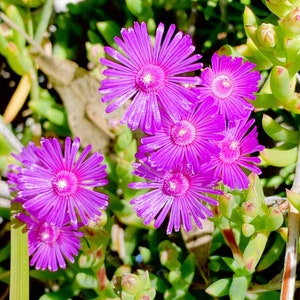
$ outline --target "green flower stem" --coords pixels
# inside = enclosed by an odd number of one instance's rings
[[[14,202],[11,207],[11,261],[10,284],[10,300],[29,300],[29,268],[28,245],[28,238],[26,230],[25,225],[14,217],[15,213],[17,213],[22,210],[22,206],[20,203]]]
[[[297,209],[290,203],[289,204],[288,227],[288,238],[286,248],[284,269],[281,290],[281,300],[293,300],[294,298],[295,285],[298,250],[299,230],[299,213]],[[298,147],[298,158],[293,185],[291,189],[294,192],[300,194],[300,144]]]
[[[27,233],[22,223],[15,218],[14,215],[22,210],[22,205],[14,201],[11,206],[11,257],[10,280],[10,300],[29,300],[29,268],[28,245],[28,238]],[[14,147],[17,152],[21,152],[23,146],[20,142],[4,123],[2,119],[0,119],[0,132],[13,147]],[[3,190],[6,197],[7,195],[7,187],[4,186]]]

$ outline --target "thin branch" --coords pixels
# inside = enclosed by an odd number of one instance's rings
[[[18,32],[25,38],[28,43],[34,47],[36,51],[41,52],[43,52],[43,48],[31,37],[23,30],[13,22],[2,12],[0,12],[0,19],[1,19],[10,27]]]
[[[277,206],[278,206],[284,202],[287,201],[287,198],[278,196],[267,196],[269,197],[265,197],[265,203],[268,207]]]
[[[296,273],[298,248],[299,236],[299,212],[290,202],[289,206],[288,225],[288,238],[286,246],[285,261],[281,291],[281,300],[293,300],[294,298],[295,287]],[[296,193],[300,194],[300,145],[298,145],[298,159],[296,167],[294,181],[291,190]]]
[[[252,294],[254,294],[262,292],[266,292],[271,291],[280,290],[281,286],[281,282],[276,282],[278,283],[269,283],[261,285],[257,284],[253,284],[248,290],[247,293]],[[300,281],[296,281],[295,283],[295,287],[299,288],[300,286]]]

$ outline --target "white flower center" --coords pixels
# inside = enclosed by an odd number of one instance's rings
[[[189,178],[184,174],[180,172],[169,172],[165,177],[163,183],[162,191],[167,195],[170,196],[174,196],[176,197],[184,195],[187,191],[190,185],[189,180]]]
[[[41,241],[45,243],[53,245],[56,242],[60,235],[60,231],[59,228],[54,225],[52,225],[47,222],[46,222],[42,224],[39,229],[39,236]]]
[[[220,150],[219,157],[222,162],[226,164],[231,164],[237,161],[240,157],[240,147],[239,142],[234,140],[228,139],[224,139],[223,141],[219,142],[219,146]]]
[[[172,141],[177,145],[181,146],[185,146],[190,144],[195,140],[196,136],[196,129],[193,124],[192,124],[186,120],[183,120],[178,123],[172,126],[170,134],[171,136]]]
[[[72,172],[66,170],[62,170],[56,174],[52,181],[52,186],[55,192],[58,196],[68,196],[72,195],[76,192],[78,185],[78,180],[75,174]]]
[[[211,89],[212,87],[212,93],[217,97],[221,99],[225,99],[229,97],[231,94],[233,90],[233,85],[230,78],[228,76],[224,75],[221,75],[217,76],[213,79]]]
[[[163,88],[165,79],[165,75],[164,72],[161,67],[154,65],[150,64],[141,68],[137,74],[136,79],[136,84],[137,88],[147,93],[152,92],[156,92]]]

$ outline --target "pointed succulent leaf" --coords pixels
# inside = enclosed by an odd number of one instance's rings
[[[27,49],[23,49],[19,50],[15,43],[11,42],[10,41],[7,45],[6,52],[6,58],[10,66],[15,73],[21,76],[26,75],[24,74],[28,73],[32,66],[32,62],[31,59],[28,54]]]
[[[285,31],[285,35],[289,37],[292,37],[298,35],[300,32],[300,7],[298,6],[296,6],[293,10],[288,13],[285,17],[280,19],[278,23],[281,28]]]
[[[243,256],[246,267],[251,273],[254,272],[257,265],[259,261],[260,260],[266,246],[267,241],[269,236],[269,232],[256,232],[251,238],[246,247],[244,251]]]
[[[259,24],[258,25],[258,20],[256,16],[252,10],[247,6],[246,6],[244,10],[243,17],[243,22],[245,25],[246,26],[252,26],[257,29]]]
[[[256,269],[258,272],[262,271],[268,268],[274,263],[275,263],[280,256],[282,252],[285,247],[285,242],[281,236],[280,234],[276,233],[276,236],[274,241],[269,250],[263,256],[258,265]]]
[[[11,4],[7,7],[6,12],[7,16],[21,31],[26,32],[25,26],[22,15],[21,14],[19,10],[16,6]],[[26,43],[26,41],[24,37],[19,31],[15,30],[13,30],[13,42],[15,43],[19,50],[23,49],[25,47]]]
[[[270,207],[267,215],[266,226],[265,230],[268,231],[274,231],[278,229],[282,224],[284,219],[282,213],[279,208],[275,207]]]
[[[233,210],[237,207],[237,204],[232,194],[224,194],[219,197],[219,208],[223,216],[229,219],[231,218]]]
[[[284,150],[276,148],[271,148],[273,149],[265,148],[262,152],[261,150],[260,155],[262,159],[262,163],[273,166],[278,167],[284,167],[292,164],[296,162],[297,160],[297,147],[292,148]]]
[[[274,97],[274,95],[270,93],[265,93],[261,94],[257,94],[256,100],[253,103],[254,107],[259,108],[278,108],[281,104],[280,100]]]
[[[184,261],[182,264],[181,268],[182,278],[183,279],[190,285],[192,282],[194,276],[196,263],[195,260],[195,255],[192,253],[188,255],[188,256]]]
[[[282,18],[289,14],[298,3],[298,0],[269,0],[265,2],[266,5],[272,13],[281,18]]]
[[[150,5],[150,1],[146,0],[126,0],[125,2],[128,9],[134,16],[138,17],[142,17],[145,19],[151,18],[153,15],[153,11],[151,6]]]
[[[120,31],[120,27],[119,26],[116,22],[110,20],[106,21],[97,22],[96,25],[96,26],[98,30],[101,34],[107,43],[112,47],[116,48],[117,46],[116,42],[114,41],[114,37],[119,35]]]
[[[261,211],[256,212],[251,209],[252,216],[254,211],[257,214],[263,214],[268,211],[267,210],[264,200],[265,198],[262,185],[260,179],[258,175],[252,172],[248,176],[250,184],[246,195],[245,201],[249,203],[253,203],[255,206],[255,208],[261,210]]]
[[[248,287],[248,278],[244,276],[236,277],[234,275],[229,291],[229,295],[230,299],[240,300],[244,300],[245,298]]]
[[[286,189],[286,194],[289,201],[299,212],[300,210],[300,194],[297,193],[291,190]]]
[[[97,289],[98,287],[98,282],[96,276],[91,275],[83,272],[78,272],[75,277],[75,281],[78,286],[82,288],[91,289]]]
[[[262,125],[264,130],[272,139],[276,141],[287,142],[294,144],[298,144],[299,135],[299,131],[294,131],[285,127],[284,127],[279,124],[269,116],[267,115],[263,115],[262,121]]]
[[[210,295],[214,297],[220,297],[225,296],[229,294],[229,290],[232,282],[232,278],[222,278],[212,283],[205,291]]]
[[[293,97],[289,102],[284,105],[284,108],[289,111],[298,114],[300,114],[300,94],[298,93],[294,93]]]
[[[293,97],[294,93],[293,87],[292,87],[289,73],[287,69],[281,66],[274,66],[270,74],[270,84],[271,90],[275,98],[276,98],[284,105],[290,101]]]

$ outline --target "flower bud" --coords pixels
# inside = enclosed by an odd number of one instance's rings
[[[285,17],[278,21],[281,28],[285,30],[286,34],[287,34],[290,36],[292,36],[300,34],[300,7],[297,6],[293,11],[292,11]]]
[[[267,23],[263,23],[258,27],[257,34],[257,38],[261,45],[267,48],[274,48],[277,43],[277,34],[275,28],[276,27],[272,24]]]
[[[87,224],[88,228],[89,229],[96,232],[103,229],[103,226],[105,226],[107,222],[107,215],[106,211],[102,210],[101,209],[101,214],[100,216],[96,216],[95,220],[89,220],[88,225]]]
[[[122,290],[129,294],[134,295],[136,294],[144,288],[144,283],[138,275],[132,274],[123,274],[121,281],[121,284]]]

